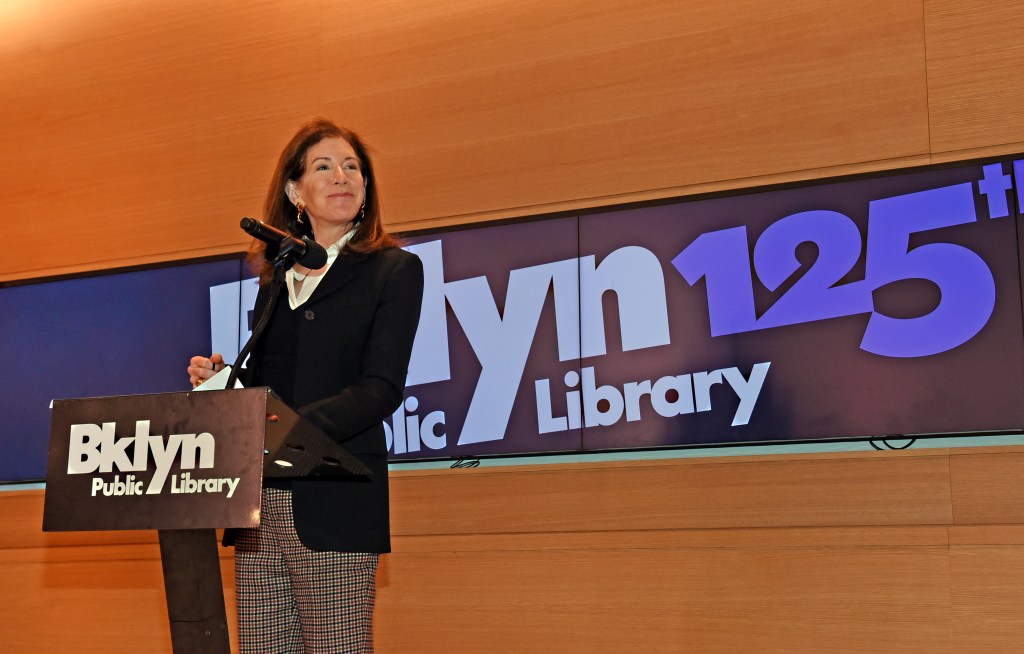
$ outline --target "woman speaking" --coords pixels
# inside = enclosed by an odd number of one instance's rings
[[[390,551],[387,454],[382,421],[400,406],[422,298],[423,274],[420,259],[400,249],[382,226],[375,175],[367,149],[357,135],[321,118],[302,126],[282,152],[265,200],[265,222],[280,230],[314,239],[328,251],[327,265],[314,271],[297,265],[285,274],[286,301],[283,293],[262,336],[254,346],[247,367],[239,376],[247,386],[267,386],[370,468],[372,482],[325,480],[264,480],[260,527],[235,531],[236,590],[241,652],[311,653],[372,651],[372,622],[378,554]],[[255,314],[260,315],[269,300],[274,268],[265,259],[263,242],[255,241],[248,260],[261,274]],[[202,383],[225,365],[220,354],[192,357],[188,371],[193,386]]]

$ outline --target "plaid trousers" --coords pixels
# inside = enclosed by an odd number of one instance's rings
[[[262,497],[261,522],[258,528],[238,530],[235,545],[236,597],[239,627],[239,641],[241,654],[324,654],[373,652],[372,617],[376,592],[375,579],[379,555],[374,553],[349,553],[312,550],[303,545],[295,532],[290,491],[265,487]]]

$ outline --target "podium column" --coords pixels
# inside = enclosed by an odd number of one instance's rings
[[[172,641],[172,651],[176,654],[230,654],[230,648],[216,533],[214,529],[173,530],[163,529],[158,531]]]

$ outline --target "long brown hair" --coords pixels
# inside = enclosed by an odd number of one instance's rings
[[[286,186],[289,181],[298,181],[305,172],[305,158],[309,149],[326,138],[342,138],[353,148],[359,160],[366,188],[362,219],[357,219],[356,232],[346,246],[346,251],[365,253],[396,246],[398,242],[384,229],[381,218],[380,201],[371,157],[364,141],[352,131],[339,127],[327,119],[314,118],[302,126],[291,139],[281,153],[264,202],[264,222],[276,228],[299,237],[314,237],[309,219],[300,224],[296,219],[297,211],[286,195]],[[246,259],[253,271],[260,273],[260,284],[267,284],[272,277],[273,267],[265,258],[265,243],[254,239]]]

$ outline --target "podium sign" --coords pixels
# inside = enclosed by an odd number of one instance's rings
[[[77,399],[54,401],[43,522],[43,531],[158,529],[174,654],[230,654],[215,529],[258,527],[263,477],[294,478],[324,477],[353,480],[369,478],[371,471],[343,447],[292,410],[268,388],[258,388]]]
[[[272,397],[265,387],[216,392],[172,393],[54,401],[43,524],[43,531],[146,529],[193,529],[231,527],[253,527],[258,525],[263,462],[263,441]]]

